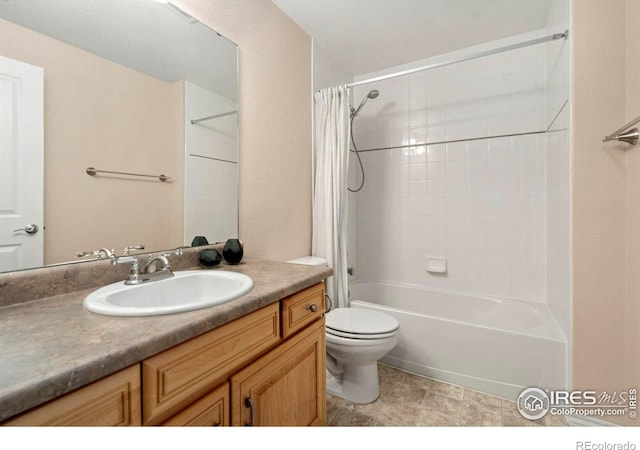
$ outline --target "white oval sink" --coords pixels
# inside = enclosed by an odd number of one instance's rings
[[[251,278],[243,274],[234,272],[194,270],[175,272],[173,277],[155,281],[151,281],[138,285],[126,285],[122,281],[105,286],[89,294],[83,302],[83,307],[88,311],[99,314],[117,316],[146,316],[170,314],[200,309],[224,303],[237,298],[249,292],[253,286]]]

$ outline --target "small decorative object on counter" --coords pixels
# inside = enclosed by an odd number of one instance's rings
[[[228,239],[225,244],[223,250],[223,256],[226,262],[230,264],[238,264],[241,262],[243,255],[243,246],[242,242],[238,239]]]
[[[220,264],[222,257],[218,251],[214,249],[204,249],[199,254],[199,262],[202,267],[207,268],[214,267]]]
[[[195,247],[200,246],[209,245],[209,243],[205,236],[195,236],[191,244],[191,247]]]

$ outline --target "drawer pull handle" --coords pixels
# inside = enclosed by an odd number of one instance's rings
[[[253,401],[250,397],[246,397],[244,402],[244,406],[250,409],[250,421],[247,423],[245,423],[245,426],[253,426],[254,424],[254,406]]]
[[[306,309],[313,313],[314,313],[318,311],[318,308],[316,304],[311,304],[306,306]]]

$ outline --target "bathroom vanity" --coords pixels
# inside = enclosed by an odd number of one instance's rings
[[[331,274],[331,269],[249,259],[243,264],[216,269],[242,272],[253,279],[254,287],[251,292],[231,302],[191,312],[151,317],[110,317],[90,313],[82,309],[82,300],[92,289],[81,290],[0,308],[0,356],[5,363],[0,375],[0,419],[8,425],[325,425],[325,392],[324,279]]]

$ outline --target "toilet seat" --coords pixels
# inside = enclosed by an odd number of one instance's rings
[[[388,315],[366,309],[358,308],[338,308],[331,311],[325,316],[326,320],[325,327],[327,333],[339,337],[354,339],[363,339],[367,340],[376,339],[384,339],[397,334],[399,327],[399,323],[395,318]]]

